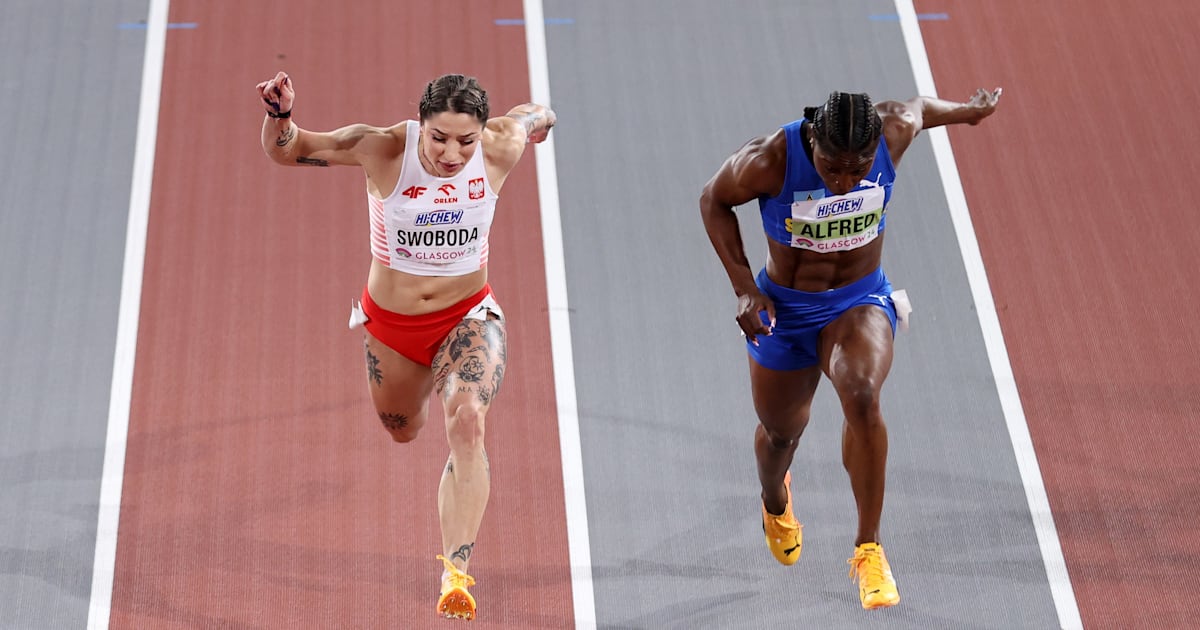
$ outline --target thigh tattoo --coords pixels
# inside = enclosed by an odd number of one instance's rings
[[[364,346],[366,358],[368,379],[377,386],[382,386],[382,373],[379,367],[380,360],[371,350],[368,342],[364,340]]]
[[[479,324],[468,322],[456,328],[444,344],[434,361],[433,367],[436,391],[444,398],[453,393],[446,386],[452,375],[458,383],[457,391],[465,393],[475,392],[483,404],[490,404],[502,380],[507,357],[505,332],[499,319],[489,319],[481,323],[482,330],[477,329]],[[488,378],[489,363],[493,373]]]

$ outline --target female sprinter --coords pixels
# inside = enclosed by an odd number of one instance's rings
[[[792,513],[789,467],[800,437],[808,422],[811,403],[822,373],[830,379],[839,397],[844,415],[842,454],[858,509],[858,526],[850,576],[858,575],[861,604],[868,609],[896,605],[900,598],[879,539],[888,440],[880,408],[880,389],[891,367],[898,300],[902,318],[906,301],[892,298],[892,289],[881,268],[885,213],[900,159],[920,130],[955,123],[976,124],[995,110],[1000,89],[990,92],[980,90],[964,104],[920,97],[908,101],[873,104],[867,94],[832,93],[824,106],[805,108],[804,117],[768,135],[752,139],[725,161],[703,190],[699,205],[706,230],[739,299],[736,318],[747,341],[752,395],[760,424],[756,427],[755,450],[761,487],[763,527],[767,544],[776,559],[787,566],[796,562],[801,552],[801,527]],[[757,198],[768,243],[767,263],[757,276],[749,269],[733,208]]]
[[[362,167],[366,178],[373,258],[360,306],[351,314],[351,326],[364,325],[368,384],[379,419],[396,442],[411,442],[426,422],[431,391],[437,393],[444,410],[450,455],[438,488],[444,571],[437,612],[445,617],[473,619],[477,607],[467,588],[475,582],[466,572],[489,495],[490,481],[484,442],[485,417],[501,383],[506,362],[505,318],[487,283],[488,239],[499,191],[529,142],[544,141],[557,118],[549,108],[534,104],[519,105],[502,117],[490,118],[487,95],[475,79],[451,73],[429,82],[419,102],[419,118],[384,128],[357,123],[329,132],[312,132],[293,123],[294,90],[289,75],[282,72],[256,86],[266,111],[261,136],[263,150],[278,164],[315,166],[348,165]]]

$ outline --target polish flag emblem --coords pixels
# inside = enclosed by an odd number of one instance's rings
[[[469,194],[469,198],[473,200],[482,199],[485,195],[483,178],[475,178],[470,180],[469,181],[468,190]]]

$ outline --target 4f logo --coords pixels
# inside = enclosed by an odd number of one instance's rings
[[[415,199],[422,195],[427,189],[426,187],[415,186],[411,186],[403,191],[402,195],[406,196],[412,199]]]
[[[438,190],[444,195],[450,195],[456,188],[451,184],[446,184],[439,187]]]
[[[482,199],[485,195],[483,178],[477,178],[469,180],[469,198],[473,200]]]

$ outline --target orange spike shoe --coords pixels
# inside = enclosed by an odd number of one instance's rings
[[[850,578],[858,578],[861,604],[863,608],[868,610],[893,606],[899,603],[900,599],[895,581],[882,547],[876,543],[865,543],[855,548],[854,557],[847,561],[851,565]]]
[[[445,569],[443,574],[440,595],[437,605],[437,613],[444,617],[452,619],[463,619],[470,621],[474,619],[476,612],[476,602],[472,595],[468,592],[467,588],[475,584],[474,578],[460,570],[441,554],[436,557],[443,561]]]
[[[802,526],[795,518],[792,511],[792,496],[790,488],[791,475],[789,471],[785,476],[784,484],[787,495],[787,501],[783,514],[779,515],[770,514],[764,504],[762,508],[763,530],[767,545],[775,559],[782,564],[791,566],[796,563],[800,556],[802,547]]]

